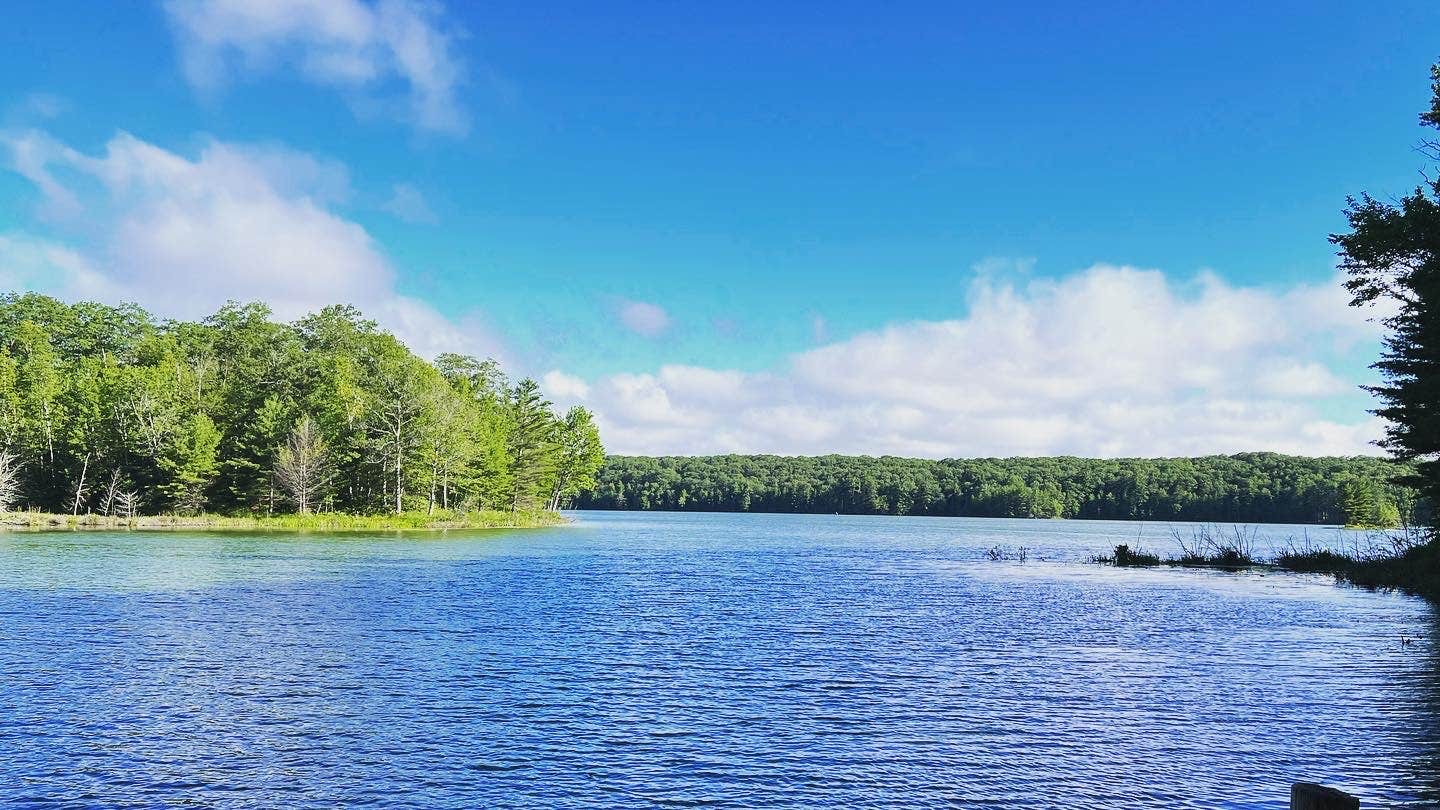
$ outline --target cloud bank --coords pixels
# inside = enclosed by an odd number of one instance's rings
[[[1317,400],[1354,391],[1321,360],[1359,344],[1373,345],[1378,329],[1350,306],[1338,283],[1277,291],[1231,285],[1208,273],[1179,284],[1158,271],[1101,264],[1067,277],[1018,285],[980,273],[969,292],[968,316],[949,320],[901,323],[796,354],[778,371],[760,374],[671,364],[652,374],[618,374],[591,381],[553,372],[551,388],[595,409],[612,453],[832,452],[911,455],[924,457],[1073,454],[1090,456],[1187,455],[1266,449],[1303,454],[1374,453],[1381,426],[1373,417],[1343,423],[1318,415]]]

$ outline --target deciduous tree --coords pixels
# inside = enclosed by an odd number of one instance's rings
[[[279,448],[275,465],[276,479],[301,514],[308,513],[322,500],[332,481],[334,472],[328,446],[320,432],[317,424],[308,414],[302,416],[292,428],[284,445]]]

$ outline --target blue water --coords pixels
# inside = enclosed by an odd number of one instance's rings
[[[1169,527],[1121,523],[817,516],[578,513],[576,525],[544,531],[394,535],[285,535],[177,533],[0,533],[0,804],[26,806],[393,807],[1262,807],[1285,808],[1291,780],[1325,781],[1360,795],[1369,806],[1440,806],[1440,617],[1423,601],[1338,587],[1319,577],[1105,569],[1084,560],[1123,541],[1169,552]],[[986,548],[1027,546],[1027,560],[988,560]],[[1264,527],[1261,546],[1302,532],[1298,527]],[[1311,528],[1311,539],[1344,545],[1355,538]]]

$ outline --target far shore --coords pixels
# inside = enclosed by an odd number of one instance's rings
[[[568,519],[556,512],[545,510],[527,510],[513,511],[486,510],[471,512],[409,512],[397,514],[308,513],[263,516],[191,515],[152,515],[125,517],[90,514],[73,515],[38,512],[16,512],[0,513],[0,530],[138,530],[201,529],[209,531],[239,531],[272,530],[288,531],[405,530],[437,531],[441,530],[537,528],[567,524]]]

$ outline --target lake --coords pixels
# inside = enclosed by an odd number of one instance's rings
[[[0,804],[45,806],[436,807],[1286,807],[1292,780],[1324,781],[1361,796],[1368,806],[1440,806],[1440,618],[1425,601],[1338,587],[1319,576],[1105,568],[1085,560],[1122,542],[1173,551],[1165,524],[876,517],[588,512],[561,529],[443,534],[0,533]],[[1313,542],[1354,543],[1335,529],[1261,526],[1261,549],[1307,531]],[[1026,560],[990,560],[986,549],[1026,546]]]

